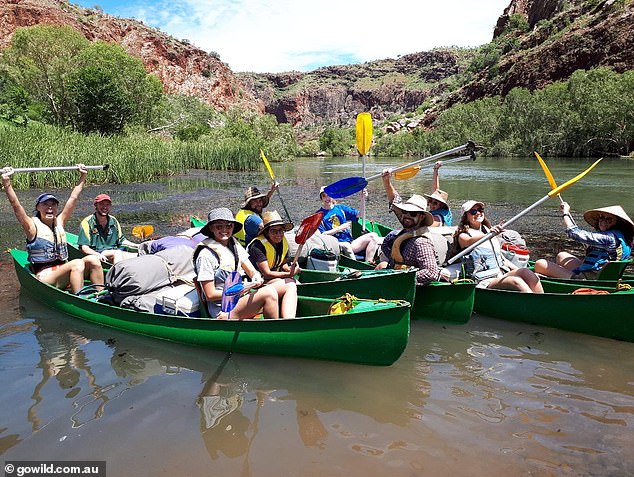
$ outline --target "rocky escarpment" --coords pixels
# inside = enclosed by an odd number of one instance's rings
[[[114,17],[94,9],[86,9],[70,4],[64,0],[0,0],[0,48],[8,46],[15,28],[40,24],[53,25],[67,25],[82,33],[87,38],[93,40],[97,39],[120,44],[128,53],[141,59],[145,65],[148,72],[156,74],[163,84],[166,92],[195,96],[210,105],[222,110],[235,106],[262,112],[264,104],[245,89],[232,71],[214,54],[209,54],[185,41],[179,41],[138,21]]]
[[[439,50],[406,55],[396,59],[389,59],[354,65],[324,67],[308,73],[295,72],[276,74],[240,74],[242,81],[265,105],[265,111],[275,115],[280,122],[286,122],[296,126],[313,126],[326,123],[341,126],[349,126],[359,111],[372,111],[374,119],[381,120],[392,114],[402,114],[414,110],[431,97],[435,97],[448,87],[441,82],[457,73],[462,69],[463,56],[456,52]]]
[[[474,81],[452,96],[447,104],[468,101],[491,95],[506,95],[513,87],[523,87],[533,90],[559,80],[566,79],[577,69],[589,69],[600,66],[608,66],[618,72],[623,72],[634,68],[634,2],[621,7],[619,1],[607,0],[598,2],[576,1],[570,8],[562,9],[563,2],[552,0],[529,1],[517,0],[511,3],[497,24],[496,34],[502,34],[505,24],[513,14],[523,15],[529,22],[529,32],[518,37],[519,43],[518,47],[501,58],[494,77],[490,71],[482,71]]]

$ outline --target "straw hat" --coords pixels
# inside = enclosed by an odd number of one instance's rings
[[[231,211],[227,208],[217,208],[211,210],[208,214],[207,220],[207,224],[201,228],[200,232],[208,237],[212,237],[213,235],[209,226],[214,222],[219,220],[223,220],[234,223],[233,234],[241,230],[243,226],[243,224],[235,220],[235,219]]]
[[[257,235],[263,235],[266,230],[273,226],[279,225],[283,226],[286,232],[290,231],[293,227],[293,224],[282,219],[280,215],[277,211],[265,211],[263,214],[263,227]]]
[[[585,212],[583,216],[586,222],[594,228],[598,230],[598,216],[609,214],[617,219],[617,225],[622,224],[628,230],[630,235],[634,235],[634,223],[626,213],[622,207],[618,205],[589,210]]]
[[[265,199],[262,207],[264,208],[268,206],[269,200],[266,194],[260,193],[257,187],[249,187],[246,191],[244,195],[245,199],[241,207],[242,209],[246,208],[251,200],[261,198]]]
[[[466,213],[471,210],[477,205],[478,205],[484,208],[485,206],[486,205],[482,202],[473,200],[469,200],[464,203],[461,205],[462,214]]]
[[[447,204],[448,196],[447,192],[443,191],[439,189],[436,189],[431,195],[425,194],[422,195],[427,199],[434,199],[443,204],[447,209],[448,207],[448,202]]]
[[[427,210],[427,202],[425,198],[419,195],[415,194],[410,197],[406,202],[402,203],[395,203],[391,206],[405,212],[416,212],[424,214],[424,218],[421,225],[428,226],[432,224],[434,220],[432,215]]]

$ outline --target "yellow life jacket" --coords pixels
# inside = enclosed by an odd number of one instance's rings
[[[240,243],[241,245],[246,246],[247,244],[245,243],[246,239],[246,233],[244,225],[247,218],[256,212],[252,212],[254,211],[244,209],[240,209],[235,216],[235,220],[241,223],[243,226],[240,231],[239,231],[233,235]]]
[[[268,264],[271,271],[280,271],[285,262],[285,258],[287,257],[289,246],[287,239],[283,236],[282,245],[282,251],[281,255],[277,253],[275,246],[264,236],[257,236],[253,241],[258,241],[262,243],[265,249]]]
[[[427,227],[421,227],[413,231],[402,231],[393,242],[391,252],[391,257],[394,261],[395,265],[394,268],[397,269],[407,268],[409,266],[404,263],[404,259],[401,252],[401,248],[405,241],[418,237],[424,237],[432,242],[435,254],[437,264],[440,266],[444,263],[448,248],[448,241],[440,234],[431,233]]]

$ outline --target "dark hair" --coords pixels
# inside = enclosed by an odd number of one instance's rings
[[[467,217],[469,211],[463,213],[457,226],[453,236],[454,245],[459,252],[463,247],[460,246],[458,238],[461,233],[467,233],[470,227]],[[481,223],[483,225],[488,228],[491,228],[491,224],[489,220],[485,217]]]

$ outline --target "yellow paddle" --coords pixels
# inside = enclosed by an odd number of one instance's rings
[[[413,177],[418,174],[421,169],[426,168],[433,167],[434,163],[427,163],[427,164],[408,167],[408,165],[400,166],[393,170],[393,174],[396,180],[404,180],[409,179]],[[471,154],[450,159],[442,162],[445,165],[463,161],[468,159],[475,160],[476,158],[475,154],[471,152]]]
[[[366,112],[357,114],[356,125],[356,143],[357,149],[362,158],[362,176],[366,177],[366,156],[370,150],[372,143],[372,137],[373,133],[372,124],[372,119],[370,113]],[[365,196],[362,192],[362,218],[363,230],[365,233]]]
[[[561,185],[553,189],[546,195],[504,223],[505,227],[511,224],[554,196],[559,195],[564,190],[578,181],[591,171],[602,159],[599,159],[584,171]],[[460,252],[449,260],[447,263],[452,264],[492,237],[496,235],[496,232],[492,231],[486,234],[480,239]]]
[[[263,150],[260,148],[260,154],[266,168],[272,181],[275,183],[276,181],[275,175],[272,169],[268,160],[265,155]],[[284,210],[288,221],[292,223],[289,212],[288,211],[282,198],[281,193],[278,186],[277,190],[279,198]]]
[[[535,151],[534,153],[540,164],[552,189],[557,188],[557,184],[551,172],[547,166],[545,162],[541,157],[538,152]],[[560,194],[558,196],[561,204],[565,203],[563,199]],[[575,224],[574,218],[570,217],[573,224]]]
[[[141,240],[143,240],[150,236],[154,233],[154,227],[151,225],[140,225],[142,226],[137,226],[133,227],[132,231],[132,235],[137,238]]]

